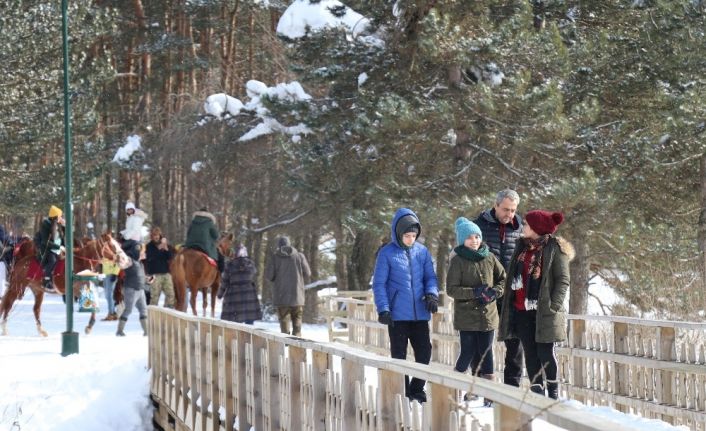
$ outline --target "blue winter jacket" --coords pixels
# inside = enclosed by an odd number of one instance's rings
[[[418,220],[414,212],[406,208],[401,208],[395,213],[391,226],[391,242],[380,249],[377,257],[373,280],[373,292],[378,313],[390,310],[393,321],[399,321],[430,320],[431,314],[427,310],[423,299],[425,294],[432,294],[438,296],[438,284],[430,253],[425,246],[416,241],[411,248],[406,248],[401,244],[396,236],[396,225],[400,218],[406,215],[411,215]]]

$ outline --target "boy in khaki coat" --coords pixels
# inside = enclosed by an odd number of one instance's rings
[[[494,332],[500,322],[495,301],[502,296],[505,279],[505,272],[502,265],[482,240],[482,234],[478,225],[461,216],[455,223],[457,246],[454,250],[455,254],[450,262],[446,282],[447,292],[454,300],[454,328],[459,331],[461,349],[455,367],[455,371],[466,372],[470,364],[474,375],[492,380],[494,371],[492,348]],[[488,400],[485,405],[491,405]]]

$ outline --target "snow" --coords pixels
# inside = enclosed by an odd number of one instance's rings
[[[307,0],[295,0],[285,11],[279,20],[276,31],[280,35],[293,39],[299,39],[311,33],[330,28],[343,28],[355,37],[368,30],[370,21],[362,15],[337,0],[322,0],[316,3],[311,3]],[[333,11],[341,11],[335,15]]]
[[[303,88],[299,82],[295,81],[277,84],[273,87],[269,87],[261,81],[251,80],[246,83],[246,92],[250,99],[246,104],[238,99],[223,93],[213,94],[207,97],[204,106],[205,113],[212,118],[223,120],[232,120],[244,112],[252,113],[262,121],[241,136],[238,141],[243,142],[274,133],[279,133],[289,135],[295,143],[301,141],[301,136],[313,133],[306,124],[300,123],[290,126],[284,125],[269,115],[270,111],[262,103],[264,98],[285,103],[309,102],[312,98]],[[205,124],[205,119],[198,124]]]
[[[364,72],[358,76],[358,87],[361,87],[368,79],[368,74]]]
[[[88,430],[114,431],[135,430],[152,430],[152,407],[149,398],[150,372],[147,368],[148,338],[143,336],[136,314],[131,315],[126,326],[126,337],[115,337],[116,322],[97,321],[92,334],[84,335],[82,331],[89,318],[87,313],[74,313],[74,331],[79,332],[79,353],[61,357],[61,332],[66,329],[65,307],[59,295],[46,295],[42,311],[42,322],[50,337],[44,338],[37,336],[32,313],[34,297],[28,292],[24,298],[15,304],[8,321],[9,336],[0,337],[0,430],[44,430],[61,431]],[[608,419],[630,428],[661,431],[674,430],[687,430],[687,427],[673,427],[661,421],[624,414],[607,407],[586,406],[574,400],[564,400],[571,406]],[[483,424],[493,424],[493,409],[480,407],[481,400],[467,403],[468,411]],[[318,341],[327,341],[328,333],[325,325],[303,324],[303,336]],[[257,321],[254,326],[278,333],[279,327],[277,321],[265,322]],[[541,420],[534,420],[533,429],[547,431],[560,429]],[[368,367],[365,372],[367,384],[376,385],[376,375],[373,369]],[[98,301],[101,308],[107,309],[102,292]],[[340,360],[333,366],[340,371]],[[220,301],[217,306],[217,315],[220,315]],[[318,283],[326,283],[333,280],[327,279]]]
[[[191,171],[195,173],[196,173],[200,172],[203,168],[204,167],[204,163],[200,161],[195,161],[197,162],[193,162],[191,166]]]
[[[126,140],[126,144],[119,148],[111,162],[122,164],[129,162],[132,155],[136,152],[141,151],[141,137],[137,135],[129,135]]]
[[[64,431],[87,430],[116,431],[133,431],[152,430],[152,407],[149,398],[150,372],[147,368],[148,339],[142,335],[136,310],[130,315],[126,328],[126,337],[115,337],[117,322],[97,321],[91,335],[84,335],[83,330],[89,319],[89,313],[74,313],[74,331],[79,332],[79,353],[61,357],[61,332],[66,330],[65,305],[59,295],[45,295],[41,317],[44,328],[50,333],[46,339],[37,335],[32,309],[35,297],[28,291],[23,299],[16,303],[8,319],[8,336],[0,336],[0,431],[39,430]],[[303,336],[323,342],[329,338],[325,325],[303,324]],[[254,326],[278,332],[278,322],[258,322]],[[98,303],[103,310],[108,309],[102,292]],[[101,319],[106,312],[99,312],[97,318]],[[220,301],[217,307],[217,315],[220,315]]]

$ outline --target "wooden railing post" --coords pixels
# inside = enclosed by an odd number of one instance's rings
[[[223,347],[223,358],[224,366],[222,379],[223,389],[225,393],[225,400],[223,400],[225,413],[225,419],[224,426],[226,430],[230,430],[234,428],[235,416],[236,415],[235,396],[233,389],[234,377],[237,377],[235,373],[239,364],[233,361],[235,355],[237,359],[237,351],[234,356],[233,348],[237,348],[237,335],[234,329],[228,328],[223,328],[221,343]],[[242,385],[241,381],[236,383],[238,387]]]
[[[657,346],[657,359],[667,361],[676,361],[675,329],[672,327],[659,327]],[[656,376],[656,387],[659,404],[674,405],[673,371],[659,370]],[[674,423],[674,416],[662,415],[663,420],[670,423]]]
[[[325,431],[326,427],[326,375],[330,360],[328,354],[317,351],[312,351],[312,361],[314,388],[314,431]]]
[[[532,431],[532,425],[531,418],[520,411],[501,404],[496,404],[494,407],[494,430],[501,431]]]
[[[620,363],[613,362],[612,385],[612,390],[613,394],[627,396],[629,384],[628,366]],[[621,354],[628,354],[628,323],[613,322],[613,341],[614,353]],[[614,408],[619,411],[624,412],[630,410],[624,405],[616,402]]]
[[[433,413],[431,416],[431,430],[449,430],[450,422],[450,415],[447,413],[454,411],[456,406],[456,391],[446,386],[430,383],[431,389],[431,409]]]
[[[288,350],[289,354],[288,360],[289,359],[291,371],[291,397],[290,395],[291,404],[289,407],[291,422],[289,429],[294,430],[299,429],[301,422],[302,407],[301,396],[301,364],[306,362],[306,350],[302,348],[293,346],[289,346]]]
[[[378,369],[378,397],[377,401],[378,423],[379,430],[391,430],[396,429],[395,418],[395,402],[397,394],[402,394],[404,397],[404,376],[392,371],[382,369]]]
[[[280,411],[280,396],[279,377],[280,357],[284,357],[284,344],[278,341],[268,340],[267,346],[269,362],[268,366],[269,372],[269,382],[270,392],[269,396],[270,404],[270,408],[269,413],[271,430],[275,430],[280,429],[279,425]],[[296,371],[292,370],[292,372],[299,372],[298,368]],[[300,391],[297,386],[297,391]]]
[[[569,333],[570,341],[570,347],[577,349],[586,349],[586,321],[582,319],[571,319]],[[587,386],[585,376],[585,359],[579,356],[574,356],[572,361],[571,380],[572,387],[580,388],[584,388]],[[580,402],[585,402],[585,397],[569,391],[569,395]]]
[[[269,401],[270,393],[264,390],[263,381],[263,365],[265,369],[269,366],[262,361],[262,355],[267,349],[267,344],[265,339],[256,335],[251,335],[252,349],[252,377],[253,385],[252,389],[253,405],[253,417],[252,422],[256,430],[269,430],[269,427],[265,428],[265,411],[269,416],[269,411],[266,410],[269,406]]]
[[[238,429],[243,430],[248,430],[254,425],[254,421],[249,421],[248,406],[248,375],[252,372],[252,368],[247,360],[251,344],[251,337],[249,333],[242,331],[237,331],[237,337],[235,349],[237,349],[237,367],[238,373],[237,378],[238,406],[237,404]]]
[[[341,361],[341,380],[343,403],[343,418],[344,416],[343,427],[343,431],[357,431],[355,418],[356,414],[355,395],[355,382],[359,381],[364,388],[364,368],[361,364],[342,358]]]

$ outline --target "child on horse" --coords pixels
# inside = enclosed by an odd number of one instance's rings
[[[217,250],[217,242],[219,238],[219,232],[216,226],[216,220],[214,215],[208,212],[206,208],[202,208],[198,211],[196,211],[189,227],[187,231],[187,235],[184,247],[200,250],[216,261],[217,261],[218,271],[222,272],[225,265],[224,256]]]
[[[37,257],[42,267],[44,276],[43,281],[43,288],[46,293],[59,293],[52,281],[53,272],[60,255],[64,250],[63,226],[65,222],[62,216],[64,212],[59,208],[52,205],[49,210],[48,216],[42,220],[39,231],[35,237],[37,250]]]
[[[134,202],[128,201],[125,206],[125,210],[127,215],[126,224],[126,228],[120,232],[125,240],[134,240],[141,244],[143,236],[143,224],[148,217],[146,213],[140,209],[136,208]]]

